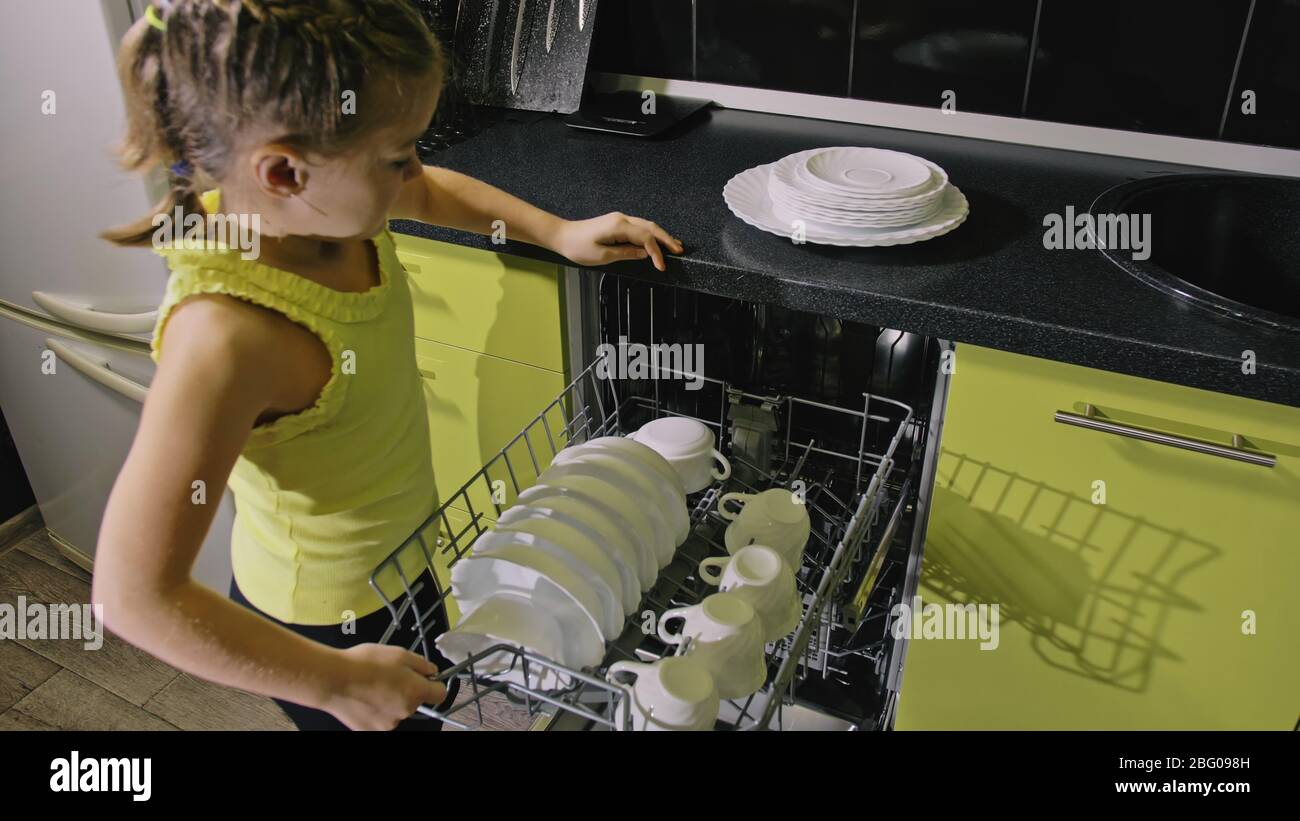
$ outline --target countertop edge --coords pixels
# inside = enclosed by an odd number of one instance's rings
[[[649,261],[625,261],[595,268],[582,267],[547,249],[517,241],[494,243],[489,236],[407,220],[392,220],[389,228],[397,233],[591,271],[603,271],[643,281],[664,284],[723,297],[767,303],[988,348],[1270,403],[1300,408],[1300,396],[1292,400],[1281,398],[1300,381],[1300,367],[1292,369],[1260,362],[1251,378],[1258,381],[1259,391],[1240,390],[1242,352],[1228,355],[1153,344],[1078,328],[1066,328],[959,306],[942,306],[890,296],[863,294],[856,304],[861,310],[843,310],[843,290],[729,266],[695,263],[688,256],[668,257],[668,272],[657,272]],[[1045,330],[1074,338],[1074,344],[1049,346],[1034,343],[1031,335]],[[1205,376],[1217,366],[1224,368],[1226,378],[1236,383],[1229,390]],[[935,316],[929,321],[898,321],[898,308]],[[1183,360],[1183,368],[1166,356],[1150,357],[1161,352]],[[748,278],[743,293],[737,285]],[[1193,360],[1201,365],[1187,367]]]

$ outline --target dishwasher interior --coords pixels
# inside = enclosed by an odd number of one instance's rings
[[[477,537],[544,471],[558,449],[604,435],[624,435],[665,414],[690,417],[710,426],[733,467],[731,476],[687,497],[692,533],[650,588],[597,669],[573,670],[517,646],[498,644],[441,673],[462,680],[462,698],[444,714],[423,706],[422,714],[468,730],[482,726],[481,698],[501,692],[535,716],[534,729],[621,730],[619,704],[629,691],[602,676],[607,666],[621,660],[650,661],[685,649],[661,643],[652,626],[664,610],[695,604],[714,591],[697,573],[700,559],[727,555],[717,502],[723,493],[785,487],[804,497],[813,531],[795,580],[805,609],[795,631],[767,647],[767,684],[751,697],[722,703],[716,729],[889,729],[899,687],[906,640],[892,637],[891,609],[914,593],[947,379],[940,366],[947,344],[933,338],[606,274],[573,274],[569,278],[571,384],[515,437],[377,568],[370,581],[394,619],[385,640],[429,655],[428,614],[386,597],[375,580],[383,574],[400,577],[403,590],[412,592],[402,563],[414,551],[428,566],[446,566],[469,554]],[[555,670],[566,687],[547,691],[479,676],[475,663],[508,654],[525,683],[540,680],[539,670]],[[661,354],[657,373],[629,372],[628,363],[654,349]],[[433,523],[440,525],[437,539],[425,537]]]

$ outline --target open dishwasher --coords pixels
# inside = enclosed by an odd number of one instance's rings
[[[570,271],[566,279],[571,383],[436,510],[373,572],[370,583],[393,617],[384,640],[430,656],[433,613],[419,611],[409,567],[445,568],[471,553],[476,539],[546,470],[557,450],[602,436],[627,435],[652,419],[672,414],[707,424],[734,468],[730,476],[687,498],[691,532],[594,669],[576,670],[508,643],[485,649],[439,675],[461,678],[462,697],[444,713],[424,706],[420,713],[465,730],[483,726],[482,698],[500,692],[534,716],[533,729],[626,729],[627,712],[617,709],[630,690],[603,677],[608,666],[620,660],[652,661],[683,649],[662,643],[653,627],[666,609],[694,605],[716,590],[697,573],[702,558],[727,555],[717,502],[726,492],[787,488],[805,500],[813,530],[795,581],[804,611],[794,632],[766,647],[767,684],[751,697],[722,702],[716,729],[890,729],[906,652],[906,638],[895,638],[890,613],[915,593],[947,379],[941,364],[947,343],[927,337],[606,274]],[[612,362],[633,347],[700,352],[687,369],[668,367],[632,379]],[[475,666],[490,655],[498,665],[504,653],[525,683],[487,680]],[[398,578],[403,596],[386,596],[377,580]],[[566,681],[563,690],[540,690],[526,682]],[[436,607],[446,608],[447,592],[439,589]]]

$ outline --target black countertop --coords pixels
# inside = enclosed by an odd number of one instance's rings
[[[998,349],[1300,407],[1300,334],[1258,328],[1194,307],[1142,283],[1094,250],[1045,250],[1043,215],[1087,211],[1096,197],[1114,184],[1148,175],[1204,170],[1162,163],[744,111],[716,110],[668,139],[647,141],[569,129],[558,116],[523,114],[433,156],[435,163],[479,178],[562,216],[578,219],[616,210],[654,220],[683,241],[685,254],[668,257],[668,272],[658,273],[648,260],[616,263],[608,271],[719,295],[779,305]],[[924,243],[875,249],[801,245],[750,227],[731,214],[720,196],[724,185],[735,173],[805,148],[831,145],[868,145],[909,151],[941,164],[970,201],[970,218],[953,233]],[[563,258],[524,242],[492,245],[488,237],[407,221],[394,221],[394,231],[559,263]],[[1245,350],[1256,352],[1256,373],[1242,373]]]

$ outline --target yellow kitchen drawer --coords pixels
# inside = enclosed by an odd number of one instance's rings
[[[507,447],[511,440],[551,402],[565,386],[563,374],[426,340],[416,339],[417,362],[424,378],[430,423],[432,456],[439,499],[463,510],[494,513],[493,500],[504,509],[514,502],[516,482],[521,489],[535,483],[538,470],[544,470],[553,455],[544,435],[537,440],[532,454],[522,439]],[[466,496],[453,497],[467,481],[505,447],[509,458],[500,460],[486,481],[475,482]],[[556,448],[563,445],[564,415],[555,407],[546,416]]]
[[[950,389],[918,593],[922,604],[999,606],[997,645],[981,650],[981,640],[921,636],[908,643],[896,721],[896,728],[1190,728],[1293,729],[1300,711],[1300,606],[1294,590],[1300,564],[1300,409],[960,344]],[[1277,454],[1276,468],[1264,467],[1056,422],[1056,411],[1081,412],[1085,402],[1098,407],[1112,421],[1228,444],[1240,433],[1253,448]]]
[[[398,257],[410,275],[416,336],[557,372],[564,371],[559,266],[395,233]]]

